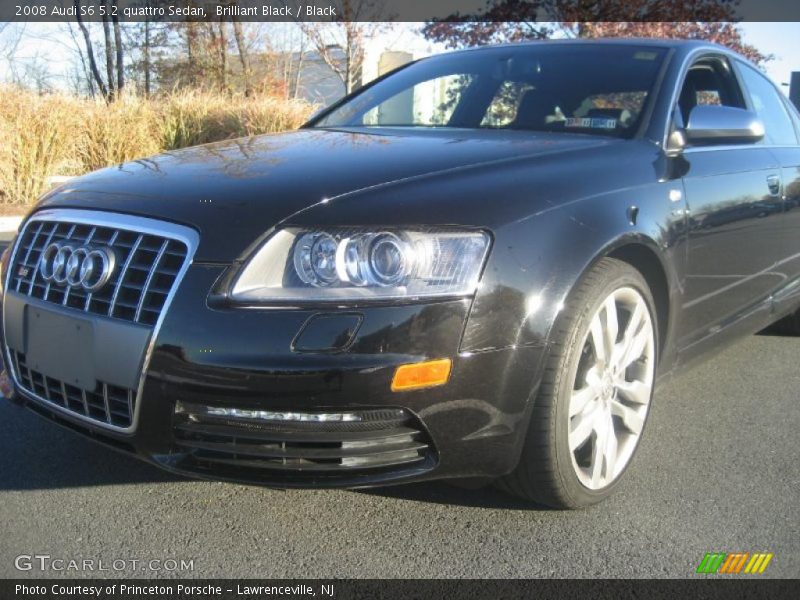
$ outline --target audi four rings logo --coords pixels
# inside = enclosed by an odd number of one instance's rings
[[[88,292],[95,292],[104,286],[112,276],[116,265],[116,257],[114,251],[107,247],[72,246],[67,243],[55,242],[47,246],[41,256],[38,268],[40,273],[45,281],[72,287],[80,286]]]

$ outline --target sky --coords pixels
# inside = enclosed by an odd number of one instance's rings
[[[745,23],[741,24],[745,40],[765,53],[775,55],[775,60],[769,62],[766,66],[767,74],[787,92],[788,88],[782,84],[789,84],[791,71],[800,71],[800,22],[785,22],[777,23],[763,22],[761,23]]]
[[[774,55],[774,59],[765,65],[766,72],[788,95],[788,85],[792,71],[800,71],[800,22],[748,22],[740,24],[745,42],[751,44],[767,55]],[[391,50],[407,50],[421,54],[439,51],[444,49],[413,33],[423,24],[406,23],[403,32],[394,27],[392,32],[383,36],[379,43]]]
[[[746,41],[765,53],[774,55],[775,59],[765,65],[767,73],[788,95],[788,85],[792,71],[800,71],[800,22],[764,22],[758,23],[749,22],[740,24]],[[69,70],[71,41],[60,24],[27,24],[25,39],[18,49],[18,57],[29,60],[38,55],[40,61],[46,61],[51,71],[55,73],[64,73]],[[388,32],[383,34],[373,45],[392,50],[404,50],[412,52],[417,57],[444,49],[425,40],[417,32],[422,23],[394,23]],[[7,80],[9,75],[9,65],[4,61],[0,61],[0,80]]]

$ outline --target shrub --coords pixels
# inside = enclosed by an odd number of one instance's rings
[[[82,172],[82,166],[76,156],[77,140],[76,132],[80,127],[81,102],[62,96],[41,97],[13,89],[3,89],[0,93],[0,171],[0,191],[3,203],[20,204],[31,202],[47,188],[47,177],[57,174],[76,174]]]
[[[108,105],[101,101],[57,94],[42,96],[14,87],[0,87],[0,203],[8,205],[25,205],[31,203],[46,190],[49,177],[57,175],[78,175],[92,170],[169,150],[226,139],[295,129],[307,119],[314,107],[303,101],[283,100],[268,96],[250,98],[232,97],[205,91],[181,91],[146,99],[130,94]]]
[[[79,140],[78,151],[82,172],[94,170],[156,153],[162,149],[157,138],[157,126],[158,120],[152,103],[129,96],[107,105],[103,102],[86,102],[82,111],[80,129],[74,133]]]

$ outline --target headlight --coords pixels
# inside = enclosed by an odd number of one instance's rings
[[[252,257],[235,280],[231,293],[233,300],[240,302],[297,301],[353,301],[375,299],[412,299],[426,297],[454,297],[470,295],[474,293],[489,247],[489,236],[486,232],[445,230],[431,231],[350,228],[346,229],[312,230],[286,229],[276,232]]]

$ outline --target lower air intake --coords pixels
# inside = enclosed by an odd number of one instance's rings
[[[339,412],[285,412],[211,407],[177,402],[174,429],[176,451],[188,454],[194,470],[223,471],[233,469],[250,471],[253,478],[259,478],[258,471],[326,475],[363,471],[393,470],[418,467],[433,462],[434,452],[427,434],[414,416],[402,409],[380,409]]]

